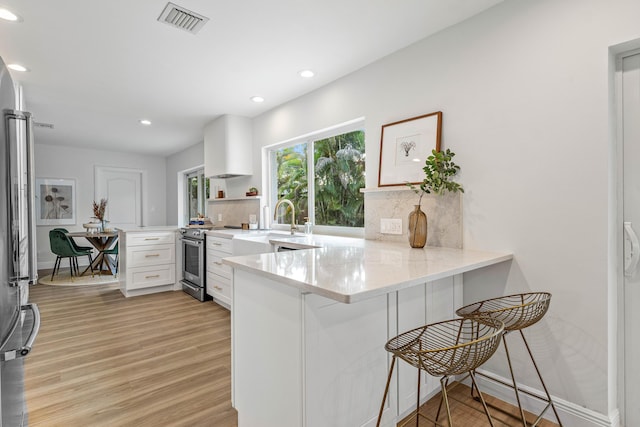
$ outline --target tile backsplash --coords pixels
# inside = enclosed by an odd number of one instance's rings
[[[254,214],[262,226],[260,211],[260,199],[254,198],[250,199],[219,199],[213,202],[209,202],[207,214],[215,226],[224,226],[224,225],[239,226],[243,223],[249,223],[249,216]],[[218,220],[220,213],[222,216],[222,221]]]
[[[408,216],[418,202],[419,196],[407,187],[395,187],[365,191],[365,239],[408,242]],[[440,196],[431,194],[425,194],[421,203],[421,210],[427,214],[427,245],[457,248],[462,248],[462,213],[461,209],[462,193],[448,193]],[[402,235],[383,234],[380,231],[380,222],[381,218],[402,219]]]
[[[395,188],[384,188],[365,191],[365,238],[372,240],[408,242],[408,217],[417,202],[419,196],[405,186]],[[459,193],[449,193],[441,196],[426,194],[422,199],[421,208],[427,215],[428,226],[427,245],[457,248],[462,248],[462,214],[461,205],[463,196]],[[249,215],[255,215],[260,222],[261,229],[263,219],[261,214],[260,199],[220,199],[209,203],[208,210],[208,215],[216,226],[230,225],[237,226],[244,222],[249,222]],[[384,234],[380,233],[380,222],[381,218],[402,219],[402,234],[398,235]],[[222,221],[218,220],[218,214],[222,214]]]

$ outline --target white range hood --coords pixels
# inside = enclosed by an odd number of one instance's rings
[[[204,142],[205,176],[211,178],[228,178],[251,175],[253,174],[252,120],[246,117],[227,115],[223,115],[206,125],[204,131]]]

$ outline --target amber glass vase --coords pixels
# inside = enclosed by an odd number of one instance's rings
[[[408,223],[409,225],[409,243],[412,248],[422,248],[425,246],[427,238],[427,215],[420,209],[420,205],[415,205],[415,209],[409,215]]]

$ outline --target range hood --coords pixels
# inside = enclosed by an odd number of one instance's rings
[[[204,138],[205,176],[211,178],[229,178],[253,175],[252,121],[250,118],[231,115],[224,115],[205,125]]]

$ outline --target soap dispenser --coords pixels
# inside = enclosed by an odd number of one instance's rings
[[[312,223],[310,222],[308,217],[304,217],[305,222],[304,225],[304,233],[308,235],[311,235],[312,233]]]

